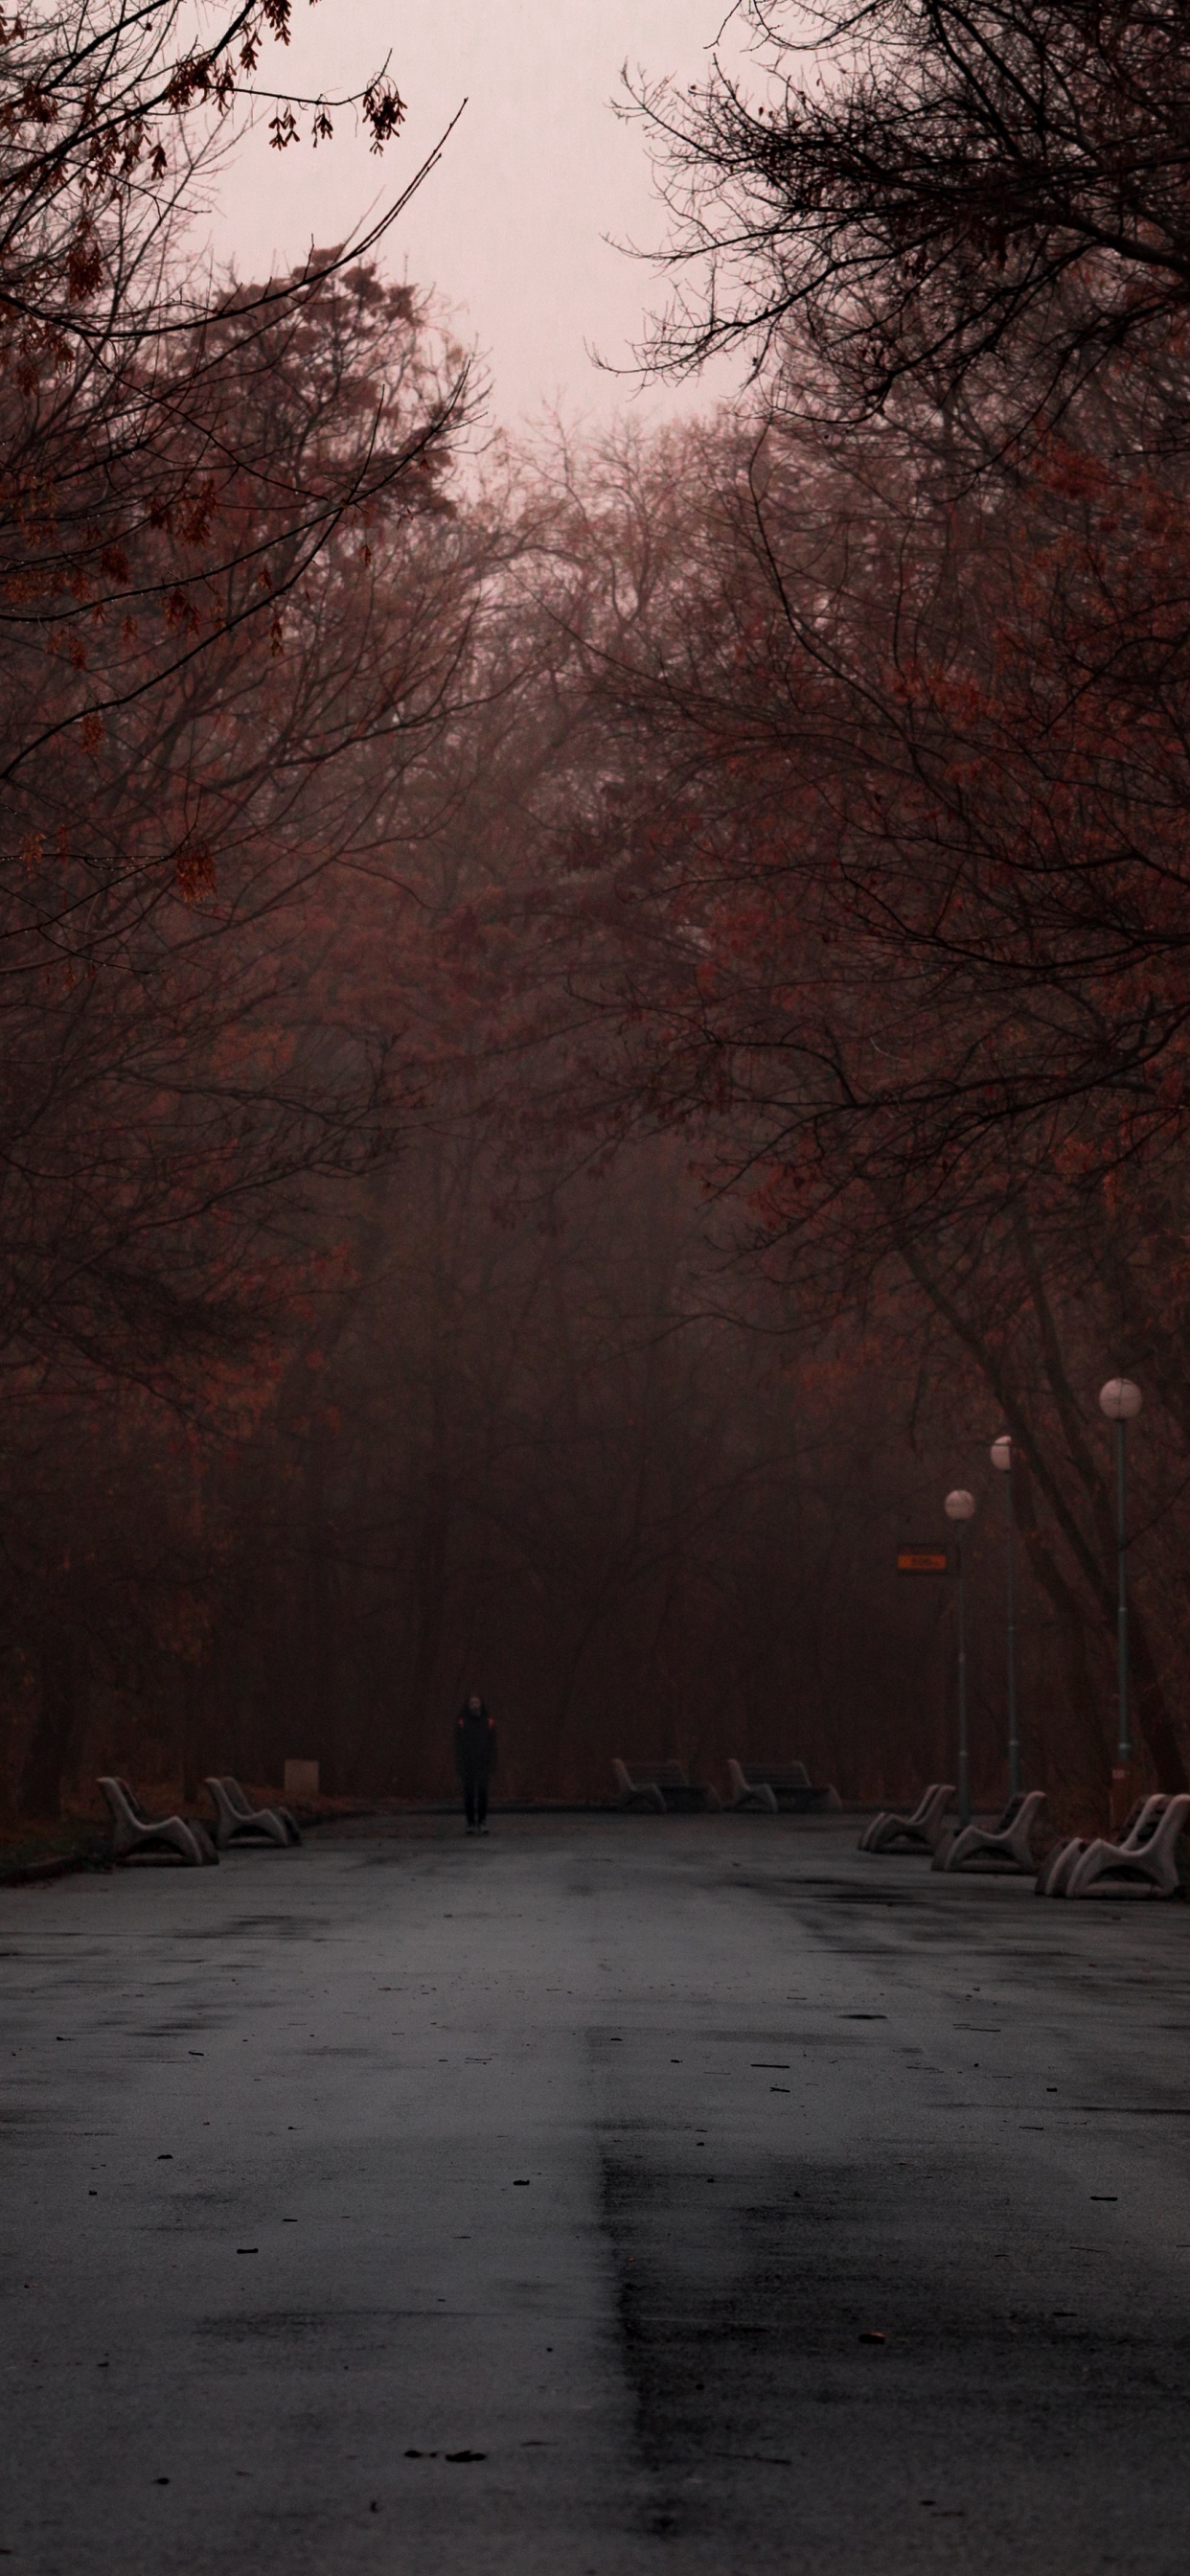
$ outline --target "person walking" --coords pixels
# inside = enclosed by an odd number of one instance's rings
[[[496,1743],[495,1726],[480,1695],[473,1692],[455,1721],[454,1740],[456,1768],[463,1786],[467,1832],[487,1833],[489,1782],[496,1763]]]

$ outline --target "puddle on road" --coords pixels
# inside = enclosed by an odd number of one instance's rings
[[[841,2146],[837,2158],[774,2156],[742,2163],[722,2134],[712,2143],[716,2190],[705,2187],[712,2155],[630,2116],[605,2128],[601,2146],[603,2223],[611,2252],[623,2364],[635,2401],[637,2443],[653,2482],[642,2525],[734,2552],[730,2563],[786,2564],[773,2547],[791,2459],[797,2463],[798,2554],[830,2565],[865,2564],[872,2530],[902,2496],[938,2496],[938,2460],[948,2461],[948,2510],[1001,2492],[1010,2502],[984,2534],[983,2568],[1009,2576],[1032,2527],[1010,2500],[1019,2492],[1022,2429],[1029,2426],[1030,2486],[1070,2500],[1070,2546],[1087,2544],[1079,2565],[1098,2570],[1122,2458],[1137,2443],[1171,2461],[1180,2457],[1190,2384],[1190,2340],[1162,2295],[1163,2266],[1138,2264],[1135,2246],[1095,2274],[1095,2295],[1047,2226],[1012,2208],[1012,2167],[984,2153],[934,2146],[903,2162]],[[999,2265],[1008,2237],[1018,2261]]]
[[[207,1941],[267,1934],[284,1939],[322,1939],[334,1928],[331,1919],[295,1913],[269,1913],[221,1920],[215,1918],[203,1928],[203,1938]],[[192,1929],[186,1937],[195,1938]]]
[[[212,2314],[196,2321],[194,2332],[202,2341],[242,2349],[246,2355],[265,2349],[270,2356],[268,2368],[284,2362],[295,2368],[337,2369],[344,2360],[353,2365],[391,2357],[411,2326],[450,2322],[431,2304],[365,2309],[258,2310]]]

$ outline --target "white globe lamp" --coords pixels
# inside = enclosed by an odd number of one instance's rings
[[[1099,1402],[1101,1410],[1108,1419],[1115,1422],[1125,1422],[1135,1419],[1142,1409],[1143,1399],[1141,1391],[1133,1381],[1122,1376],[1108,1380],[1100,1391]]]

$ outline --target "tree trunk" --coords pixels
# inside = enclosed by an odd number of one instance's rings
[[[66,1626],[56,1626],[45,1633],[40,1650],[41,1682],[39,1710],[24,1761],[18,1795],[18,1806],[21,1817],[57,1820],[61,1815],[63,1779],[75,1736],[79,1705],[79,1659],[75,1637]]]
[[[182,1774],[184,1799],[189,1807],[199,1799],[203,1779],[210,1764],[210,1753],[206,1738],[205,1722],[207,1693],[205,1671],[196,1664],[184,1662],[180,1668]]]

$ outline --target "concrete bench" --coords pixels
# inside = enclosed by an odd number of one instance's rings
[[[654,1777],[634,1774],[620,1758],[614,1756],[612,1767],[622,1804],[625,1808],[642,1807],[658,1813],[665,1813],[665,1800],[660,1785]]]
[[[97,1781],[113,1819],[113,1859],[128,1859],[138,1855],[173,1851],[182,1865],[201,1865],[218,1862],[219,1854],[201,1821],[175,1815],[164,1818],[151,1818],[128,1783],[113,1775],[103,1775]]]
[[[873,1818],[859,1838],[858,1848],[869,1853],[884,1853],[902,1846],[905,1850],[933,1855],[946,1829],[945,1818],[956,1793],[953,1784],[935,1783],[927,1787],[916,1809],[907,1815],[884,1811]]]
[[[714,1789],[690,1783],[683,1765],[675,1761],[667,1761],[632,1770],[619,1757],[614,1757],[612,1766],[623,1807],[641,1806],[658,1813],[675,1812],[696,1812],[719,1808],[721,1802]]]
[[[1175,1848],[1190,1818],[1190,1794],[1170,1796],[1154,1827],[1144,1840],[1138,1840],[1135,1831],[1127,1844],[1116,1844],[1105,1838],[1091,1842],[1077,1860],[1068,1879],[1066,1893],[1071,1899],[1089,1896],[1097,1892],[1119,1893],[1121,1885],[1141,1885],[1158,1895],[1173,1896],[1180,1892],[1181,1884]]]
[[[229,1775],[208,1777],[203,1783],[215,1809],[214,1840],[220,1850],[253,1837],[265,1839],[282,1846],[301,1841],[299,1829],[289,1810],[280,1804],[254,1809],[238,1781]]]
[[[1087,1847],[1089,1838],[1065,1837],[1055,1844],[1037,1874],[1035,1893],[1040,1896],[1061,1897],[1068,1894],[1070,1876]],[[1151,1838],[1168,1804],[1168,1797],[1160,1792],[1136,1800],[1117,1832],[1108,1838],[1116,1848],[1125,1849],[1144,1844]]]
[[[841,1803],[834,1788],[814,1785],[805,1766],[799,1760],[784,1765],[743,1763],[730,1756],[727,1765],[734,1810],[756,1807],[775,1814],[784,1806],[797,1814],[838,1809]]]
[[[1044,1792],[1016,1793],[990,1829],[971,1824],[938,1846],[931,1864],[934,1870],[955,1872],[973,1865],[993,1868],[1000,1874],[1035,1875],[1036,1864],[1031,1847],[1031,1834],[1045,1800]]]

